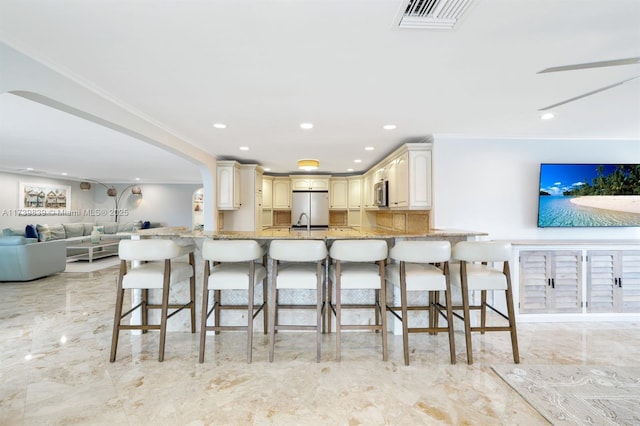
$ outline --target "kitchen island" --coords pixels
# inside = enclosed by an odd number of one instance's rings
[[[130,235],[142,238],[156,237],[169,238],[190,238],[195,240],[204,238],[217,239],[249,239],[262,240],[285,239],[321,239],[325,240],[348,239],[414,239],[429,240],[446,239],[454,243],[458,241],[467,240],[489,235],[487,233],[481,232],[461,230],[447,230],[435,229],[417,233],[410,233],[378,228],[366,228],[332,227],[328,229],[319,229],[303,230],[278,227],[271,227],[258,231],[192,231],[185,227],[165,227],[140,230]]]

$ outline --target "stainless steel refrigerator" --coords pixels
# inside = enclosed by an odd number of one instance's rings
[[[291,219],[292,227],[306,228],[308,223],[315,228],[326,228],[329,224],[329,196],[328,191],[292,191],[292,202]]]

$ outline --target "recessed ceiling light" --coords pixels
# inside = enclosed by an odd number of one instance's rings
[[[301,129],[306,129],[304,130],[312,129],[314,127],[312,123],[301,123],[300,126]]]
[[[241,150],[244,151],[249,151],[250,148],[246,146],[242,146],[238,148]]]
[[[26,170],[28,171],[32,171],[35,170],[31,167],[27,167]]]
[[[354,163],[360,163],[363,161],[360,159],[356,159],[355,158]]]
[[[136,181],[140,181],[140,178],[138,177],[135,178]]]
[[[364,150],[368,151],[372,151],[375,150],[375,147],[369,146],[364,148],[366,149]]]
[[[228,126],[222,123],[214,123],[213,126],[215,128],[220,129],[224,129]]]
[[[269,168],[263,168],[264,171],[271,171],[271,169]]]
[[[62,172],[61,175],[66,176],[69,174],[66,172]]]
[[[348,168],[347,170],[348,172],[352,172],[355,170],[352,168]]]
[[[543,120],[549,120],[554,118],[554,114],[550,112],[545,112],[547,113],[543,113],[540,118]]]
[[[393,124],[388,124],[383,126],[383,129],[387,130],[391,130],[396,129],[397,126]]]

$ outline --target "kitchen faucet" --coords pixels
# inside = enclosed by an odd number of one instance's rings
[[[297,226],[300,226],[302,218],[305,217],[307,220],[307,233],[310,233],[310,221],[308,215],[305,213],[307,212],[302,212],[299,217],[298,221],[297,222]]]

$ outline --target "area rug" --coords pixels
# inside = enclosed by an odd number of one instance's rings
[[[640,425],[640,367],[544,365],[535,366],[507,365],[491,367],[495,372],[545,418],[553,425]]]
[[[71,273],[83,273],[92,272],[103,269],[119,265],[120,259],[115,255],[114,257],[110,257],[96,260],[90,263],[86,261],[73,260],[68,262],[64,272]]]

